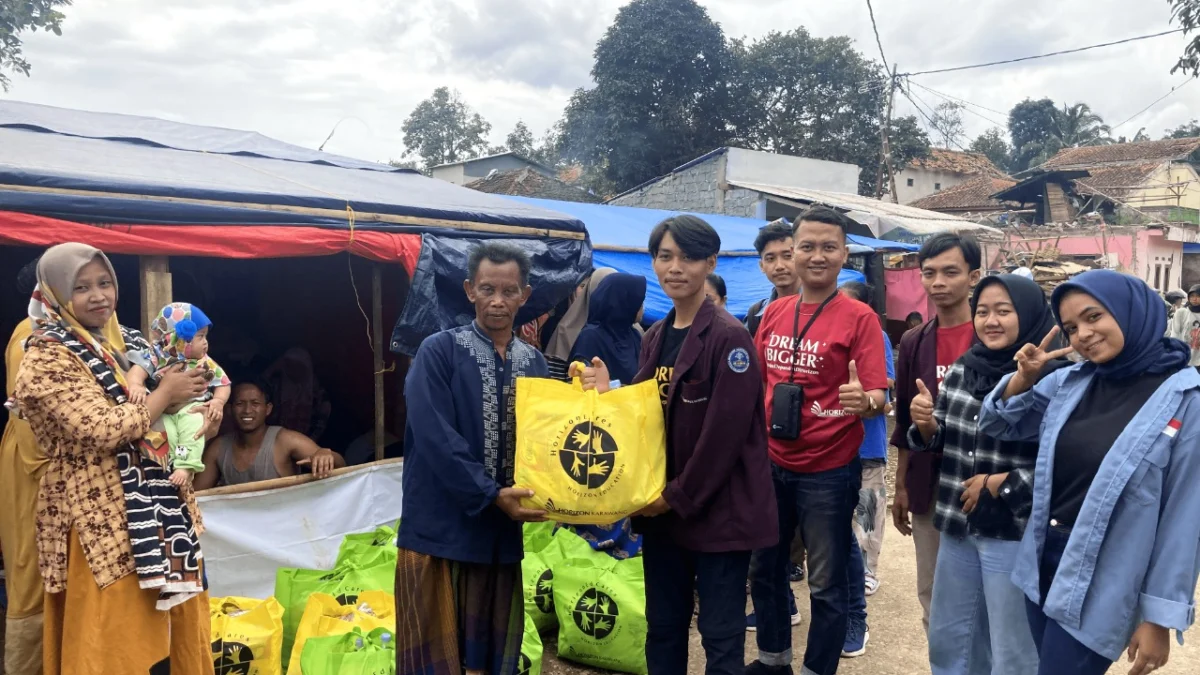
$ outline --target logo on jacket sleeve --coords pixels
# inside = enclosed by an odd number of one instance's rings
[[[730,369],[734,372],[740,374],[746,373],[750,366],[750,358],[746,349],[742,348],[735,348],[728,354],[727,362]]]

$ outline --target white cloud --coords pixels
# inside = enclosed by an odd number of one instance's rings
[[[622,0],[364,0],[347,4],[315,0],[204,0],[82,0],[68,9],[63,37],[29,34],[25,49],[34,69],[32,78],[15,77],[11,98],[54,105],[153,116],[196,123],[255,130],[294,143],[316,148],[336,122],[348,117],[326,149],[366,159],[385,160],[403,154],[400,126],[407,113],[437,86],[453,86],[493,124],[493,140],[499,143],[519,118],[539,134],[555,122],[574,88],[588,85],[594,45],[611,23]],[[875,0],[875,10],[885,51],[906,72],[989,61],[1064,49],[1170,29],[1168,4],[1121,0],[1064,0],[1051,4],[1026,0],[963,2],[956,0]],[[1002,67],[919,77],[915,82],[1002,112],[1027,97],[1087,102],[1111,124],[1119,123],[1185,80],[1168,74],[1186,39],[1178,35],[1096,51]],[[753,37],[802,25],[818,36],[849,35],[869,57],[879,58],[864,2],[819,0],[701,0],[729,35]],[[1153,137],[1191,118],[1200,104],[1200,87],[1187,87],[1116,132],[1132,136],[1143,125]],[[969,113],[964,119],[972,136],[993,124]],[[915,90],[931,106],[942,101],[936,94]],[[912,105],[901,99],[899,114],[912,114]],[[980,114],[1002,122],[1005,115],[979,110]]]

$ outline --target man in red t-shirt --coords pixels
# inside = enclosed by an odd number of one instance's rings
[[[911,425],[910,404],[918,392],[915,382],[920,378],[935,398],[945,373],[976,340],[970,305],[971,290],[981,277],[981,253],[979,244],[968,235],[941,232],[927,240],[918,253],[923,285],[936,310],[936,318],[906,332],[900,343],[896,366],[895,429],[891,441],[899,450],[892,518],[896,527],[904,536],[913,536],[916,551],[918,596],[927,630],[940,535],[933,522],[935,498],[941,456],[930,453],[910,453],[907,434]]]
[[[773,675],[791,672],[791,628],[789,620],[787,567],[792,536],[798,527],[808,548],[811,618],[804,662],[805,672],[835,673],[847,633],[849,592],[848,573],[853,517],[862,477],[858,454],[864,435],[861,419],[882,414],[887,380],[883,340],[877,316],[865,305],[837,293],[837,276],[849,253],[844,239],[850,223],[840,212],[816,206],[798,217],[795,229],[795,261],[801,284],[801,295],[777,300],[768,306],[754,341],[764,375],[770,457],[779,512],[780,543],[758,552],[752,576],[752,596],[756,613],[759,660],[746,669],[749,675]],[[787,420],[789,413],[799,415],[798,433]],[[800,397],[786,393],[797,386],[803,391]],[[783,405],[782,400],[794,401],[799,410]]]

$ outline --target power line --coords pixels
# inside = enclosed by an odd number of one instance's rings
[[[1194,81],[1194,78],[1189,78],[1184,82],[1175,86],[1168,92],[1141,110],[1124,121],[1112,127],[1110,127],[1113,132],[1146,112],[1187,85]]]
[[[888,66],[888,62],[884,53],[884,52],[872,6],[871,0],[866,0],[872,26],[883,63],[886,70],[891,70]]]
[[[1138,36],[1121,40],[1043,54],[1004,60],[972,65],[915,72],[902,74],[905,77],[961,71],[1015,63],[1081,52],[1106,47],[1119,45],[1184,32],[1182,28],[1149,35]]]
[[[991,118],[973,110],[969,106],[976,107],[994,112],[998,112],[963,99],[947,95],[915,82],[909,81],[909,84],[917,86],[952,103],[966,104],[961,106],[964,109],[982,119],[1003,128],[1007,128],[1007,123],[999,122]]]
[[[962,152],[972,152],[965,147],[952,137],[946,134],[942,134],[937,124],[930,115],[925,112],[917,102],[918,100],[932,111],[935,109],[909,89],[907,90],[901,87],[900,90],[928,123],[931,130],[935,133],[945,136],[948,141],[959,148]]]

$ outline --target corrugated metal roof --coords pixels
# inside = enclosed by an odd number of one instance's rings
[[[892,234],[896,230],[906,231],[913,236],[920,237],[947,231],[984,231],[999,234],[998,230],[947,214],[878,200],[850,193],[841,193],[743,182],[729,183],[735,186],[792,201],[808,204],[822,204],[846,212],[848,216],[871,229],[878,238],[897,239],[902,233]]]

